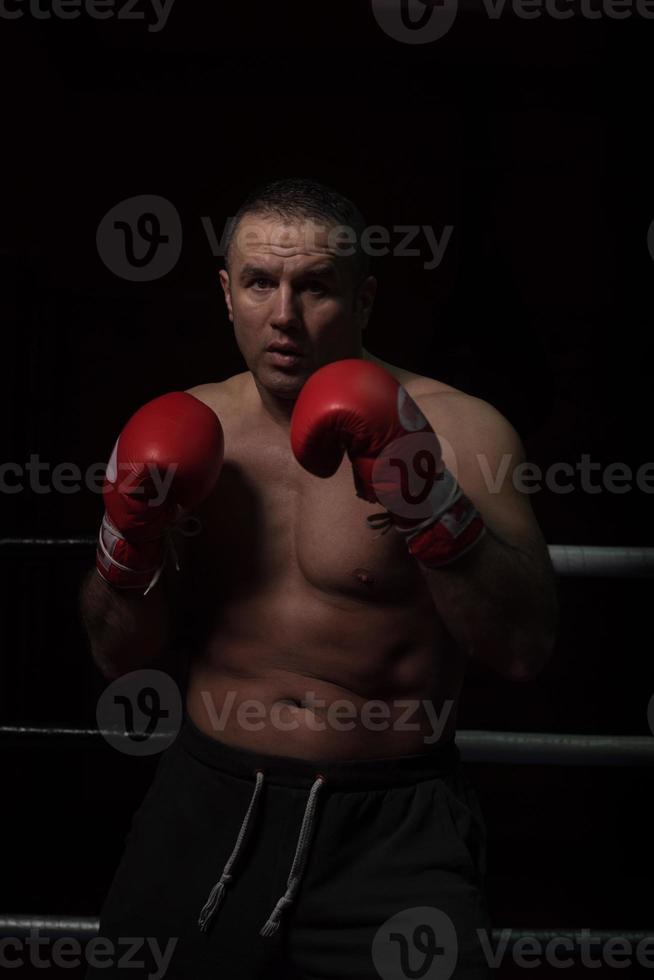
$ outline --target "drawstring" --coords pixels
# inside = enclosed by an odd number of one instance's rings
[[[287,882],[286,892],[279,900],[260,932],[261,937],[270,937],[277,931],[283,911],[292,905],[305,867],[315,811],[317,793],[326,780],[323,776],[318,775],[312,785],[306,805],[295,854]]]
[[[245,816],[238,834],[235,846],[224,868],[219,880],[213,888],[199,916],[198,923],[201,930],[206,932],[210,922],[225,894],[226,886],[232,879],[231,870],[243,845],[250,821],[258,801],[263,786],[264,776],[262,770],[257,770],[255,787]]]
[[[273,936],[279,927],[282,914],[293,903],[306,863],[315,814],[317,793],[326,780],[324,776],[318,774],[309,793],[299,834],[297,846],[288,879],[285,893],[279,900],[260,932],[261,937]],[[242,848],[249,826],[263,787],[264,775],[261,770],[257,770],[255,787],[234,848],[217,883],[212,889],[198,919],[198,925],[203,932],[207,931],[210,922],[224,897],[227,885],[232,879],[231,870]]]

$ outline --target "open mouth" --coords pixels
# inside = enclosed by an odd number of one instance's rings
[[[278,366],[292,366],[300,362],[304,357],[301,351],[294,346],[280,345],[273,344],[265,350],[269,359]]]
[[[266,350],[272,353],[279,353],[290,354],[300,356],[302,355],[302,351],[295,345],[290,344],[272,343]]]

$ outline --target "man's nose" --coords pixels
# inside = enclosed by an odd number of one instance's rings
[[[281,328],[297,325],[300,321],[299,299],[292,289],[290,285],[284,284],[280,284],[275,291],[272,311],[271,316],[271,323],[276,326]]]

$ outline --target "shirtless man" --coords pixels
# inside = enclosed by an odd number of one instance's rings
[[[526,497],[517,491],[510,476],[525,454],[515,430],[491,405],[444,384],[381,361],[361,346],[377,289],[361,247],[346,249],[335,230],[347,226],[360,244],[363,220],[351,201],[313,181],[291,180],[269,184],[246,200],[232,224],[222,286],[246,372],[192,389],[187,432],[206,430],[197,453],[217,460],[223,450],[211,420],[219,419],[225,439],[223,468],[207,459],[205,485],[177,501],[198,518],[200,534],[175,538],[181,573],[169,568],[143,596],[154,558],[148,553],[137,589],[112,578],[106,560],[86,583],[81,603],[95,660],[108,679],[145,666],[165,666],[181,623],[194,647],[185,686],[187,719],[175,744],[165,752],[153,785],[134,821],[128,845],[101,916],[101,935],[174,938],[170,977],[405,977],[401,965],[442,961],[438,976],[487,977],[480,932],[489,928],[483,895],[484,836],[475,797],[461,772],[454,742],[456,708],[468,658],[476,658],[512,680],[533,677],[551,655],[556,623],[554,580],[547,549]],[[347,455],[324,477],[312,434],[347,386],[340,362],[351,364],[417,405],[445,466],[451,491],[460,486],[458,531],[441,516],[422,534],[408,535],[426,514],[393,516],[384,534],[369,516],[385,512],[373,490],[362,494],[363,467]],[[357,426],[372,412],[365,400],[353,407]],[[113,550],[104,527],[104,555]],[[338,424],[352,425],[349,407]],[[421,941],[431,928],[433,948]]]

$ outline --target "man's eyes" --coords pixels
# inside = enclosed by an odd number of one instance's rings
[[[325,293],[327,290],[326,286],[321,280],[309,280],[304,284],[304,288],[316,295]],[[273,280],[260,277],[250,280],[249,285],[259,289],[267,289],[274,285]]]

